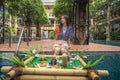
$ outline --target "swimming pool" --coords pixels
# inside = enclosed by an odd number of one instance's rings
[[[116,46],[120,46],[120,41],[111,41],[99,40],[92,40],[89,42],[95,43],[108,45]]]
[[[110,71],[109,72],[109,76],[107,76],[101,77],[101,80],[120,80],[120,76],[119,78],[120,74],[120,52],[99,52],[95,53],[88,53],[89,55],[87,59],[85,61],[89,60],[93,61],[97,59],[102,55],[105,55],[105,57],[101,63],[95,66],[96,69],[101,69],[102,71],[102,69]]]
[[[89,53],[86,53],[90,55],[88,56],[87,59],[84,60],[86,61],[90,60],[93,61],[97,59],[102,55],[105,55],[105,57],[101,63],[94,67],[97,69],[102,69],[100,70],[104,69],[102,70],[108,70],[110,74],[109,75],[109,76],[100,77],[101,79],[102,80],[120,80],[120,76],[119,78],[120,72],[120,52],[93,52]],[[3,63],[1,64],[0,65],[0,66],[9,65],[13,65],[13,64],[5,60],[0,60],[1,62],[0,63]],[[3,75],[1,75],[2,78],[0,80],[5,80]],[[8,55],[12,55],[14,53],[7,53]]]

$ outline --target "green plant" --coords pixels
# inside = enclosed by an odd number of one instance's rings
[[[6,28],[4,32],[5,36],[5,37],[9,37],[10,33],[8,32],[12,32],[13,34],[17,34],[17,30],[13,27],[11,27],[9,26],[7,30]],[[11,31],[8,31],[9,30]]]
[[[50,31],[49,34],[51,39],[53,39],[55,35],[54,31]]]
[[[24,51],[21,52],[24,52],[19,54],[19,55],[24,56],[25,56],[25,60],[26,59],[32,56],[36,56],[36,55],[40,54],[40,52],[43,48],[41,46],[37,45],[35,48],[31,47],[28,47],[28,50]]]
[[[90,33],[93,34],[95,33],[95,31],[92,27],[92,29],[90,29]]]
[[[72,53],[68,53],[69,58],[71,58],[72,54],[75,54],[78,58],[79,56],[79,58],[83,56],[87,56],[89,55],[84,52],[89,49],[87,48],[82,51],[78,51],[78,49],[76,49],[76,51]]]
[[[27,64],[28,67],[35,67],[35,65],[34,64],[30,62],[30,63]]]
[[[111,40],[120,40],[120,24],[116,29],[116,30],[111,32],[110,34]]]
[[[20,57],[14,56],[9,56],[1,54],[0,53],[0,58],[6,59],[16,64],[17,65],[24,67],[25,65],[24,66],[24,61],[19,58]]]
[[[17,34],[17,29],[16,31],[15,27],[12,27],[10,26],[8,27],[13,34]]]
[[[101,62],[104,57],[105,56],[101,56],[101,57],[92,63],[91,61],[88,61],[86,66],[83,67],[83,69],[89,69],[95,66]]]
[[[88,48],[85,49],[81,51],[76,50],[75,53],[76,54],[80,56],[87,56],[86,52],[85,54],[86,50],[88,50]]]
[[[4,36],[7,37],[9,37],[9,34],[7,30],[4,31]]]
[[[100,33],[105,33],[105,31],[106,31],[104,27],[101,27],[99,30]]]
[[[110,34],[111,38],[111,40],[120,40],[120,32],[115,31],[114,33],[113,30]]]

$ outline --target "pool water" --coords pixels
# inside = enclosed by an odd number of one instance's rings
[[[120,76],[119,78],[120,74],[120,52],[98,52],[94,53],[96,52],[92,53],[93,52],[89,53],[85,53],[90,55],[86,58],[88,59],[85,59],[86,63],[88,60],[94,61],[100,57],[100,56],[104,55],[105,56],[102,62],[95,66],[96,69],[107,70],[109,71],[109,76],[103,76],[99,77],[102,79],[100,80],[120,80]],[[0,63],[3,63],[1,64],[0,65],[1,66],[9,65],[13,65],[13,64],[5,60],[2,60],[1,58]],[[0,80],[5,80],[3,74],[1,74]],[[12,55],[14,53],[7,53],[8,55]]]
[[[3,59],[0,58],[0,68],[3,66],[10,66],[15,65],[13,63],[7,60]],[[8,52],[0,52],[0,54],[9,55],[10,56],[14,55],[14,53]],[[0,72],[0,80],[6,80],[4,74]]]
[[[92,40],[89,42],[95,43],[108,45],[116,46],[120,46],[120,41],[111,41],[99,40]]]
[[[120,80],[120,76],[119,78],[120,74],[120,51],[119,53],[117,52],[112,53],[114,52],[108,52],[100,53],[102,52],[98,53],[99,52],[95,53],[88,53],[89,55],[87,59],[84,61],[86,61],[90,60],[93,61],[97,59],[101,56],[104,55],[105,56],[102,62],[95,66],[96,69],[107,70],[109,71],[109,76],[105,76],[101,77],[100,76],[101,80]]]

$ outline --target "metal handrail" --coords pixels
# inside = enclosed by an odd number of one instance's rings
[[[2,26],[0,29],[0,34],[2,32],[3,28]]]
[[[9,47],[11,47],[11,32],[9,28],[5,27],[1,27],[0,30],[0,34],[4,29],[5,28],[8,30],[9,34]]]
[[[4,28],[8,29],[9,30],[7,27],[1,27],[0,30],[0,34]]]
[[[16,49],[15,55],[19,54],[18,53],[21,42],[23,34],[25,27],[23,27],[21,31],[18,43]]]

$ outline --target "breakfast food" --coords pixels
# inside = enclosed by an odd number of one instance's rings
[[[46,67],[48,63],[44,61],[43,61],[38,64],[42,67]]]

